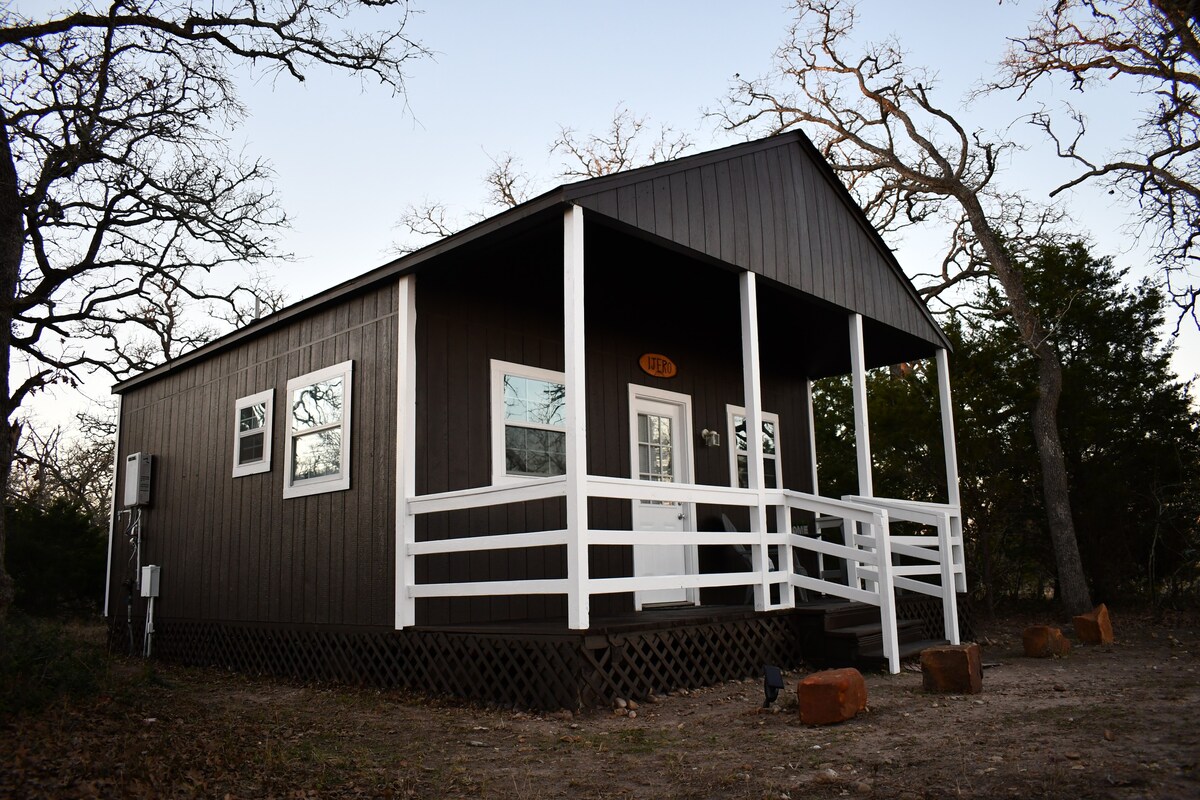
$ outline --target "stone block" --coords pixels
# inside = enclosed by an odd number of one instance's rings
[[[1064,636],[1059,628],[1042,625],[1035,625],[1025,629],[1022,636],[1025,655],[1030,657],[1041,658],[1059,656],[1064,656],[1070,652],[1070,641]]]
[[[1077,637],[1082,643],[1107,645],[1114,643],[1113,632],[1110,618],[1105,604],[1100,604],[1088,613],[1074,617],[1073,621]]]
[[[925,692],[960,694],[971,694],[980,693],[982,689],[982,670],[981,649],[977,643],[930,647],[922,651],[920,655],[923,679],[923,688]]]
[[[800,681],[797,689],[801,722],[812,725],[827,725],[851,719],[867,706],[867,689],[862,675],[857,669],[845,668],[818,672],[807,676]]]

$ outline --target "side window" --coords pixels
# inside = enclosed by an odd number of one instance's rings
[[[545,477],[565,474],[565,379],[562,373],[506,362],[493,360],[491,370],[493,484],[524,477]]]
[[[740,488],[748,488],[748,453],[745,408],[729,405],[727,409],[730,434],[731,474],[734,479],[734,485]],[[764,487],[773,489],[781,487],[781,474],[777,444],[778,440],[778,414],[763,411],[762,430],[762,444],[764,456]]]
[[[232,475],[238,477],[270,471],[271,467],[272,424],[273,406],[273,390],[268,390],[236,400],[234,422],[234,461]]]
[[[287,387],[288,434],[286,440],[286,469],[283,496],[288,498],[349,489],[350,483],[351,401],[353,361],[348,361],[289,380]]]

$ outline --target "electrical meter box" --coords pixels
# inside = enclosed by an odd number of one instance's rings
[[[159,596],[159,587],[161,566],[156,565],[147,565],[142,567],[141,584],[141,596],[148,598]]]
[[[151,474],[153,457],[149,454],[141,453],[135,453],[127,456],[125,464],[124,499],[125,508],[150,504]]]

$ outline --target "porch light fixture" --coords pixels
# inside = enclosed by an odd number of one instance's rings
[[[707,447],[720,447],[720,436],[719,432],[705,428],[701,433],[704,444]]]
[[[785,687],[781,672],[778,667],[771,665],[764,665],[764,692],[765,696],[763,708],[770,708],[777,698],[779,691]]]

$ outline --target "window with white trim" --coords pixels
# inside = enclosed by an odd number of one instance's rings
[[[284,497],[288,498],[349,489],[350,482],[351,404],[353,361],[347,361],[289,380],[287,386],[288,435],[286,439]]]
[[[748,445],[745,412],[743,407],[728,405],[727,410],[730,437],[731,476],[733,485],[740,488],[748,488]],[[781,487],[781,476],[778,449],[778,415],[770,412],[762,412],[762,444],[764,459],[764,487],[772,489]]]
[[[237,400],[235,404],[234,427],[234,461],[232,475],[238,477],[270,471],[271,465],[273,390],[267,390]]]
[[[565,377],[563,373],[507,362],[492,360],[491,365],[493,484],[519,478],[547,477],[565,474]]]

